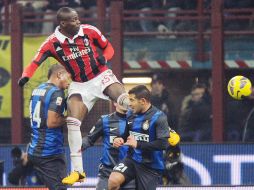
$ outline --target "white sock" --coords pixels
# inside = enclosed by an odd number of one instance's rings
[[[117,99],[117,103],[122,106],[126,109],[130,108],[129,107],[129,97],[127,93],[124,93],[120,95]]]
[[[70,155],[72,167],[72,171],[75,170],[73,171],[83,172],[83,164],[81,148],[82,144],[82,138],[80,129],[81,123],[82,122],[77,119],[72,117],[67,117],[66,122],[67,120],[68,135],[68,139],[70,150]]]

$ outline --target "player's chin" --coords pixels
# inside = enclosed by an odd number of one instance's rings
[[[73,33],[77,34],[79,32],[80,26],[80,25],[76,27],[72,30],[74,30]]]

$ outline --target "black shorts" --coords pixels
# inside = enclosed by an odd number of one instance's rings
[[[60,155],[56,155],[44,157],[40,157],[29,155],[28,156],[28,160],[32,162],[34,168],[41,182],[42,182],[51,190],[67,190],[66,186],[61,183],[62,179],[67,176],[66,167],[66,159],[64,154],[58,154]]]
[[[101,164],[99,165],[98,182],[96,186],[96,190],[108,189],[108,179],[110,175],[113,170],[113,167],[108,166]],[[125,183],[121,186],[120,190],[135,190],[135,181],[133,180],[128,183]]]
[[[135,179],[136,183],[136,189],[141,190],[156,190],[156,186],[157,186],[161,177],[161,173],[158,172],[158,171],[147,167],[142,164],[138,163],[135,161],[129,158],[125,158],[124,160],[118,163],[119,164],[115,166],[113,170],[115,172],[119,172],[124,175],[125,179],[125,183],[127,183],[133,179]]]

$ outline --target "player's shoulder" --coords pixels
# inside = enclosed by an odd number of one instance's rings
[[[96,27],[92,25],[86,24],[81,24],[81,28],[82,28],[84,32],[95,32],[100,35],[101,35],[101,31]]]
[[[64,95],[64,91],[58,87],[50,83],[46,83],[44,84],[48,86],[46,88],[48,92],[49,90],[52,94],[60,96],[58,95]]]
[[[63,90],[55,86],[56,87],[52,87],[52,90],[55,95],[64,97],[64,95],[65,95]]]
[[[108,115],[109,118],[114,118],[116,115],[116,113],[111,113],[109,114]]]
[[[47,37],[44,42],[49,43],[51,43],[57,40],[57,38],[55,34],[56,33],[53,33]]]
[[[52,34],[45,39],[40,48],[44,47],[45,45],[49,45],[55,42],[56,41],[57,41],[56,35],[54,33]]]
[[[35,96],[33,95],[42,96],[48,96],[48,94],[52,94],[51,95],[55,93],[59,96],[63,94],[64,94],[63,90],[62,90],[50,83],[44,82],[46,83],[42,83],[33,90],[32,95]]]
[[[166,114],[162,111],[161,110],[154,106],[152,106],[151,111],[151,115],[157,116],[159,120],[161,117],[163,119],[167,118]]]
[[[102,115],[101,114],[101,119],[104,119],[112,117],[113,113],[108,114]]]
[[[154,115],[161,115],[164,113],[156,107],[152,105],[150,109],[146,112],[146,115],[148,115],[152,117]]]

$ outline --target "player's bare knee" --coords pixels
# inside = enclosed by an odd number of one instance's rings
[[[108,190],[118,190],[120,186],[117,181],[118,180],[112,179],[109,178],[108,183]]]
[[[121,175],[121,173],[119,176],[119,173],[112,172],[110,175],[109,179],[108,180],[108,189],[111,190],[117,190],[121,187],[120,186],[124,179]]]

